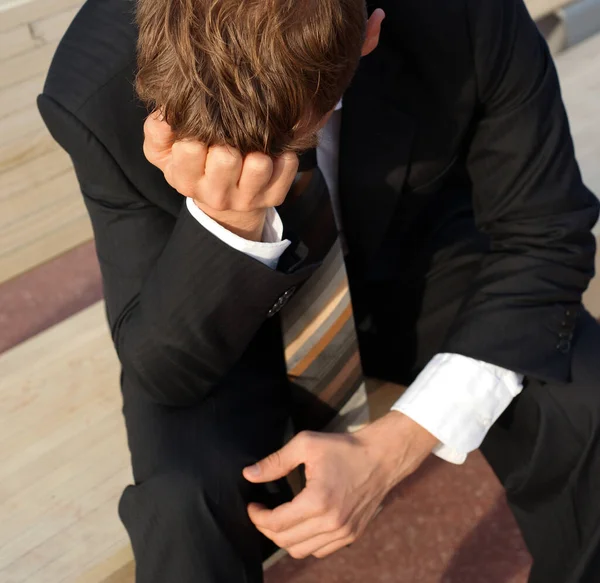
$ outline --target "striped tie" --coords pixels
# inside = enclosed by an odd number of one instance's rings
[[[326,183],[316,161],[316,152],[312,149],[301,157],[298,176],[280,212],[286,229],[298,235],[301,240],[299,247],[305,250],[302,259],[305,263],[323,262],[317,270],[294,295],[281,312],[287,369],[294,393],[294,419],[300,429],[321,430],[364,385],[341,239],[336,226],[332,205]]]

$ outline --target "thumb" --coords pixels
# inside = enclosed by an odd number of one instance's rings
[[[255,483],[261,483],[274,481],[286,476],[293,470],[304,462],[303,449],[298,439],[294,438],[281,449],[277,451],[253,465],[245,468],[243,472],[244,477],[249,481]]]

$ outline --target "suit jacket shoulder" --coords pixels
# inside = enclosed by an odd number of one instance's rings
[[[137,36],[134,9],[135,3],[131,0],[88,0],[79,12],[65,34],[58,47],[51,65],[43,92],[57,101],[68,110],[74,113],[82,109],[92,96],[117,76],[133,72],[135,68],[135,51]]]
[[[172,215],[179,214],[183,198],[168,185],[159,171],[147,162],[143,154],[143,123],[148,112],[136,96],[135,89],[137,27],[135,23],[135,2],[131,0],[88,0],[77,15],[61,41],[51,65],[40,101],[42,106],[48,101],[68,112],[73,122],[83,124],[106,151],[134,187],[144,198]],[[68,124],[68,118],[63,116],[61,123]]]

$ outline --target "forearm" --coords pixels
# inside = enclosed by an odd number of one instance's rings
[[[182,213],[176,218],[145,198],[124,175],[122,170],[107,150],[75,116],[50,98],[42,96],[39,102],[41,113],[52,134],[72,157],[94,230],[97,251],[102,272],[107,312],[113,338],[126,376],[153,399],[168,405],[183,405],[197,403],[227,374],[267,318],[272,307],[282,294],[308,277],[306,270],[288,274],[269,269],[258,261],[231,248],[210,233],[193,219],[180,198]]]
[[[206,396],[238,360],[267,317],[269,310],[283,293],[306,278],[308,274],[302,271],[286,274],[270,269],[254,259],[229,247],[202,227],[184,208],[175,230],[139,294],[121,313],[112,326],[115,343],[125,371],[149,392],[153,398],[166,404],[182,405],[195,403]]]
[[[468,454],[479,447],[492,426],[523,388],[521,375],[494,365],[455,354],[438,354],[429,363],[413,383],[393,406],[393,410],[403,413],[436,437],[439,441],[433,452],[439,457],[452,463],[461,464],[466,460]]]
[[[479,229],[489,237],[490,249],[481,262],[479,273],[474,277],[442,350],[488,362],[540,380],[566,382],[570,374],[570,340],[573,336],[582,295],[593,273],[595,244],[591,229],[598,216],[598,201],[581,180],[556,71],[547,46],[521,0],[490,2],[467,0],[470,33],[479,107],[468,146],[467,169],[471,180],[476,223]]]

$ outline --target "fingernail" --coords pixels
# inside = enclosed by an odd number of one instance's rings
[[[245,473],[251,477],[258,477],[260,474],[260,468],[258,464],[253,465],[245,468]]]

